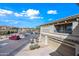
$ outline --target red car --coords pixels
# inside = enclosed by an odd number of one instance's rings
[[[21,38],[19,36],[13,35],[12,36],[8,38],[11,40],[19,40]]]

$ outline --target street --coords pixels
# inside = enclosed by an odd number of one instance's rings
[[[0,41],[0,55],[3,56],[7,56],[5,55],[9,56],[13,55],[20,51],[24,46],[28,45],[28,44],[32,38],[33,39],[36,35],[34,34],[29,34],[31,35],[26,35],[28,36],[24,35],[25,37],[20,40],[11,40],[7,39],[9,40]]]

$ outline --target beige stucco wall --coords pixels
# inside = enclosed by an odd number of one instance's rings
[[[40,32],[52,33],[57,32],[55,26],[53,25],[49,25],[47,26],[41,26]]]

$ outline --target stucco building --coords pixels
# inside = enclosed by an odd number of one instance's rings
[[[49,44],[53,45],[52,41],[58,43],[59,44],[56,51],[60,53],[62,55],[79,55],[79,15],[75,15],[71,16],[64,18],[58,20],[50,23],[46,24],[40,26],[40,41],[42,41],[46,44],[44,45],[49,45]]]
[[[31,31],[31,29],[29,28],[18,28],[18,33],[23,33]]]

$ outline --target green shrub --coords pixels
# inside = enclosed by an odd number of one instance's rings
[[[10,31],[7,31],[7,34],[10,34]]]
[[[37,44],[33,45],[36,47],[34,48],[39,48],[41,47]]]
[[[33,44],[35,45],[30,45],[30,50],[33,50],[39,48],[41,47],[37,44]]]
[[[35,49],[34,45],[30,45],[30,50],[34,50]]]

